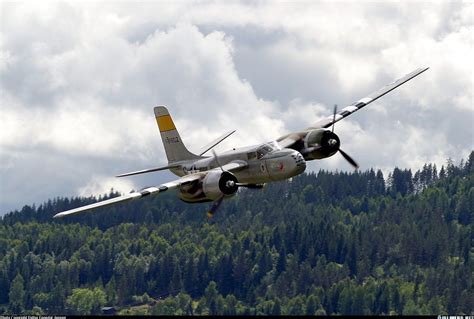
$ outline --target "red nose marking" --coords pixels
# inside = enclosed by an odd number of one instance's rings
[[[284,168],[284,167],[283,163],[280,163],[279,169],[281,172]]]

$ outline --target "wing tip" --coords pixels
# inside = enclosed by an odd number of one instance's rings
[[[416,73],[417,75],[422,73],[426,71],[430,68],[429,66],[426,66],[418,68],[416,71],[413,72]]]

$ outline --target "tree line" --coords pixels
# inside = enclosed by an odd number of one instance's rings
[[[98,314],[102,306],[113,306],[129,314],[290,314],[471,314],[474,309],[473,269],[474,173],[474,151],[457,166],[450,161],[438,170],[435,165],[427,164],[417,171],[396,168],[385,178],[380,170],[350,173],[321,171],[302,175],[291,180],[267,185],[263,190],[243,190],[236,196],[226,201],[212,220],[208,221],[205,214],[209,204],[190,205],[181,202],[172,194],[165,194],[122,205],[107,207],[96,212],[58,221],[51,218],[57,212],[119,195],[113,191],[100,198],[56,198],[38,206],[28,206],[5,215],[0,222],[0,312],[19,314]]]

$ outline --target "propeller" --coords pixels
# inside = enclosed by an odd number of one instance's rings
[[[232,181],[228,181],[229,185],[231,187],[235,185],[239,187],[254,188],[263,188],[263,185],[265,184],[258,184],[240,183]],[[217,164],[223,173],[226,171],[224,170],[214,149],[212,149],[212,152]]]
[[[215,201],[210,209],[207,213],[208,220],[209,219],[211,219],[220,206],[224,198],[224,196],[223,194],[220,198]]]
[[[215,201],[214,202],[207,214],[208,219],[211,219],[217,211],[221,204],[225,196],[226,195],[223,195],[220,197]],[[225,172],[220,162],[216,152],[215,151],[213,147],[212,152],[212,153],[217,163],[217,164],[223,173]],[[238,184],[233,181],[229,181],[226,183]],[[233,185],[229,185],[230,187],[235,186]]]
[[[333,118],[332,133],[334,133],[335,121],[335,119],[337,111],[337,104],[335,104],[334,107]]]
[[[350,156],[339,147],[338,150],[345,160],[349,162],[349,164],[353,166],[355,170],[359,168],[359,166],[351,156]],[[335,104],[334,107],[333,119],[332,128],[332,133],[334,133],[336,113],[337,113],[337,104]],[[337,143],[337,141],[333,139],[332,139],[327,142],[331,143],[331,142],[335,144]]]
[[[223,173],[224,171],[224,170],[221,164],[220,163],[219,159],[214,149],[212,149],[212,152],[215,159],[217,163],[217,164],[220,168]]]
[[[359,167],[359,165],[346,153],[341,149],[339,149],[340,154],[356,169],[360,168]]]
[[[239,183],[237,182],[232,180],[228,180],[226,183],[229,188],[238,187],[244,187],[252,189],[262,189],[264,184],[259,184]],[[221,204],[225,196],[226,195],[223,195],[216,200],[215,200],[212,206],[208,212],[207,211],[207,215],[208,219],[211,219],[217,211]],[[227,173],[231,174],[231,173],[224,170],[221,164],[218,156],[214,149],[212,149],[212,153],[215,159],[217,164],[223,173],[227,172]]]

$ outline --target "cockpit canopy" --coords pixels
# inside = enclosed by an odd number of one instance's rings
[[[276,141],[272,141],[272,142],[265,143],[258,147],[256,152],[257,154],[257,159],[259,159],[271,152],[276,150],[280,150],[281,148],[277,142]]]

